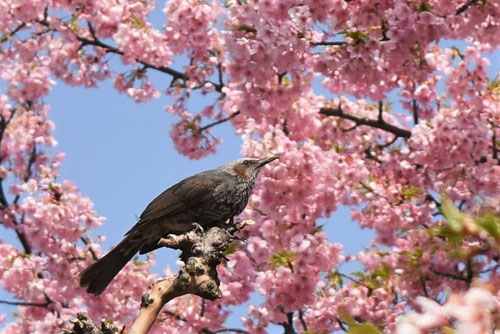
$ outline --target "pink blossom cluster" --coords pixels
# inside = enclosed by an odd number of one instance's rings
[[[218,1],[212,2],[206,2],[194,0],[184,1],[175,0],[166,2],[164,10],[168,21],[164,24],[165,33],[165,37],[169,46],[174,54],[187,54],[190,59],[190,64],[186,68],[186,73],[189,79],[188,86],[191,88],[200,85],[204,85],[206,81],[215,74],[217,66],[221,65],[226,52],[221,32],[216,27],[222,13],[221,7],[219,6]]]
[[[212,136],[210,129],[205,130],[201,130],[202,126],[201,123],[203,118],[210,117],[213,109],[212,107],[208,107],[201,113],[194,116],[190,113],[181,105],[175,105],[173,106],[167,106],[167,110],[172,113],[180,116],[182,119],[172,125],[171,134],[175,147],[180,153],[193,159],[198,159],[215,152],[217,147],[222,141],[219,139]]]
[[[449,327],[452,320],[456,323],[456,334],[473,334],[492,333],[498,329],[498,315],[496,311],[498,308],[498,300],[495,299],[491,292],[486,289],[479,287],[474,287],[463,294],[452,294],[444,305],[438,304],[434,300],[423,297],[417,297],[416,302],[420,305],[421,312],[412,312],[398,318],[396,334],[414,334],[427,333],[432,330],[439,328]]]
[[[490,332],[498,326],[500,276],[498,262],[500,242],[497,229],[500,170],[500,83],[488,55],[500,47],[500,7],[496,1],[378,0],[291,0],[167,1],[164,5],[150,1],[128,0],[39,1],[9,0],[0,3],[0,222],[20,239],[20,246],[0,242],[0,284],[19,301],[16,320],[5,325],[5,333],[58,333],[79,310],[87,310],[95,320],[105,318],[127,325],[136,312],[140,297],[155,277],[149,273],[155,258],[129,263],[100,298],[89,296],[77,285],[79,272],[102,254],[100,244],[87,234],[104,220],[70,180],[59,180],[58,170],[64,155],[47,150],[57,144],[45,99],[56,81],[84,87],[98,87],[102,80],[112,80],[116,89],[140,103],[166,94],[174,101],[164,109],[179,118],[170,131],[176,150],[194,160],[216,152],[220,142],[215,125],[228,121],[243,141],[242,155],[260,157],[276,153],[281,159],[264,168],[243,217],[257,222],[240,233],[247,240],[238,244],[219,268],[223,298],[212,303],[190,295],[170,302],[152,331],[160,333],[198,332],[222,329],[232,306],[251,302],[242,324],[249,333],[265,333],[271,323],[299,333],[346,331],[368,325],[383,333],[418,333],[450,327],[461,333]],[[344,246],[330,241],[320,225],[342,205],[350,206],[353,223],[377,232],[372,244],[357,254],[343,254]],[[187,101],[200,93],[208,102],[196,111],[189,110]],[[161,28],[149,20],[156,7],[165,9]],[[343,263],[357,261],[359,271],[344,271]],[[483,279],[489,290],[474,286],[476,279]],[[446,209],[448,199],[457,210]],[[154,80],[153,71],[164,79]]]

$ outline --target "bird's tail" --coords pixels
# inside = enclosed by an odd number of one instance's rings
[[[83,271],[80,275],[80,284],[82,287],[86,287],[87,292],[97,296],[101,294],[117,274],[138,251],[141,244],[138,240],[133,238],[129,235],[103,257]]]

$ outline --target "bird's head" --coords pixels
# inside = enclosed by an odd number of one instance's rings
[[[236,176],[245,181],[255,181],[258,174],[262,167],[271,162],[279,158],[277,156],[273,155],[266,158],[261,159],[251,158],[242,158],[234,161],[224,166],[223,165],[224,170],[231,174]]]

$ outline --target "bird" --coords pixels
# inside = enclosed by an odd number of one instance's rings
[[[80,273],[80,286],[84,287],[88,293],[98,296],[102,293],[128,261],[138,253],[143,254],[159,248],[158,241],[169,234],[181,234],[191,231],[194,225],[203,228],[209,228],[233,219],[243,211],[247,203],[259,173],[264,166],[278,158],[276,154],[262,159],[252,158],[241,158],[223,165],[215,169],[209,170],[190,176],[167,189],[150,202],[140,216],[137,222],[125,235],[122,241],[100,259]]]

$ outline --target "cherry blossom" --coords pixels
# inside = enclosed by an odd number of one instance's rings
[[[129,325],[139,307],[141,296],[157,277],[151,274],[155,255],[129,263],[100,298],[89,295],[77,285],[79,272],[102,255],[103,238],[92,238],[92,229],[106,223],[73,181],[59,178],[65,154],[58,152],[47,97],[56,83],[95,88],[108,79],[117,91],[140,103],[168,95],[167,111],[179,119],[169,126],[175,150],[193,160],[215,153],[220,143],[217,125],[227,121],[242,140],[241,155],[259,157],[277,153],[281,159],[264,168],[242,218],[257,222],[240,232],[243,241],[236,243],[218,269],[223,298],[209,302],[190,295],[170,301],[151,332],[157,333],[203,332],[224,330],[233,306],[250,303],[238,330],[265,334],[272,323],[291,333],[319,333],[368,329],[382,333],[421,333],[452,328],[457,333],[489,333],[499,328],[499,269],[500,91],[498,63],[492,62],[500,47],[500,5],[494,1],[245,0],[207,1],[69,0],[36,1],[10,0],[0,2],[0,222],[18,238],[20,247],[0,240],[0,284],[14,299],[16,318],[5,324],[7,313],[0,314],[4,333],[52,333],[67,329],[77,312],[84,310],[95,320],[110,319],[120,327]],[[330,217],[342,206],[350,207],[352,223],[375,232],[373,243],[355,254],[347,254],[345,245],[332,242],[321,224],[336,224]],[[201,95],[204,106],[190,107],[189,101]],[[160,23],[150,20],[154,10],[165,14]]]

